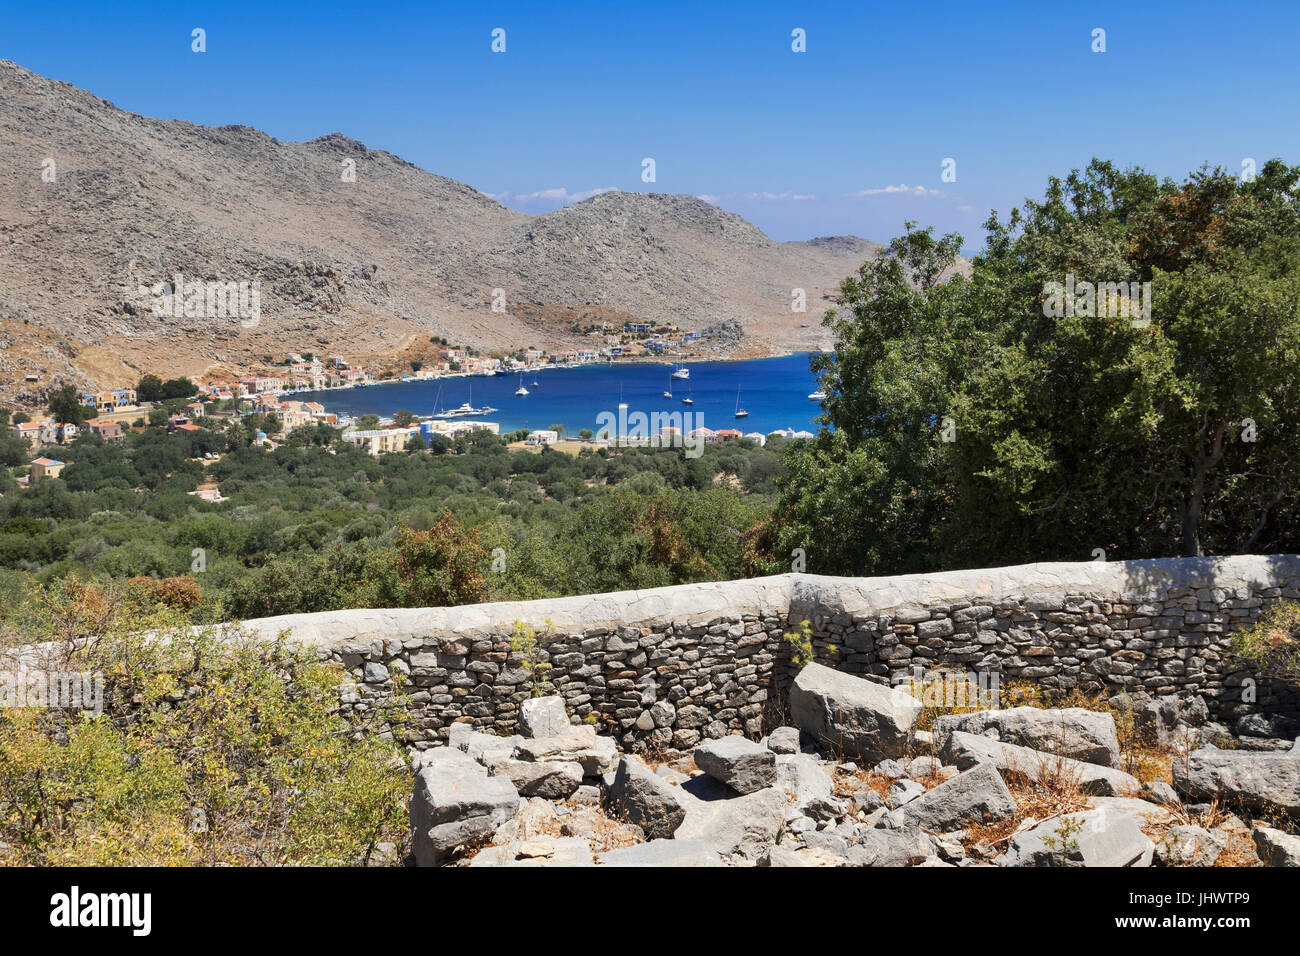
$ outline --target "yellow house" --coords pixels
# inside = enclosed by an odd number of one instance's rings
[[[31,464],[31,477],[33,482],[47,477],[52,478],[58,477],[66,464],[64,462],[43,457],[34,460]]]

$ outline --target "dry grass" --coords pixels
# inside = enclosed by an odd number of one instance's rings
[[[1110,714],[1115,721],[1122,759],[1120,768],[1144,783],[1162,781],[1171,783],[1173,762],[1179,754],[1195,747],[1196,740],[1177,741],[1172,744],[1161,744],[1139,730],[1130,708],[1117,707],[1102,695],[1085,693],[1076,687],[1064,694],[1051,696],[1041,687],[1031,682],[1009,679],[999,683],[997,708],[1026,707],[1059,709],[1076,708]],[[919,682],[914,677],[900,687],[924,703],[918,729],[929,730],[938,716],[976,712],[985,708],[971,691],[964,675],[935,670],[925,674]],[[938,692],[940,699],[958,703],[942,706],[925,702],[926,687],[932,700]]]
[[[1197,826],[1210,831],[1217,830],[1226,837],[1225,847],[1212,866],[1219,868],[1257,867],[1261,864],[1247,827],[1231,825],[1232,815],[1215,797],[1204,810],[1193,810],[1182,804],[1163,805],[1171,817],[1160,822],[1144,817],[1140,822],[1140,829],[1157,844],[1164,842],[1173,827],[1181,825]],[[1228,829],[1219,829],[1227,825]]]
[[[596,805],[567,801],[559,805],[560,813],[548,802],[543,803],[531,802],[523,808],[517,818],[518,828],[512,842],[540,838],[559,838],[574,837],[588,840],[595,854],[630,846],[643,842],[638,830]]]
[[[883,798],[887,797],[891,786],[895,782],[890,778],[875,772],[869,768],[859,768],[855,773],[845,773],[837,769],[832,772],[832,791],[835,796],[844,797],[850,797],[855,793],[867,789],[873,790]],[[855,780],[859,782],[857,786],[848,785],[848,780]]]
[[[1081,789],[1081,774],[1078,767],[1050,755],[1044,755],[1044,759],[1032,766],[1022,767],[1012,764],[1001,774],[1017,805],[1017,814],[1011,819],[994,823],[972,825],[966,829],[963,841],[969,848],[982,844],[1003,850],[1002,844],[1016,834],[1064,814],[1088,810],[1089,804]]]
[[[1229,833],[1227,844],[1213,866],[1217,868],[1238,867],[1256,867],[1262,865],[1254,845],[1253,841],[1239,833]]]

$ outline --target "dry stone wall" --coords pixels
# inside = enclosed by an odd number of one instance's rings
[[[426,609],[356,610],[253,620],[244,626],[267,637],[283,631],[346,668],[342,706],[360,721],[423,749],[445,741],[451,724],[462,721],[503,736],[517,732],[519,708],[536,687],[563,695],[571,720],[592,723],[628,748],[685,749],[739,729],[756,736],[767,717],[779,717],[792,669],[784,633],[809,620],[817,661],[886,682],[915,670],[951,669],[1039,683],[1047,692],[1200,696],[1221,720],[1255,710],[1295,715],[1300,707],[1293,695],[1234,666],[1227,653],[1230,634],[1278,599],[1300,599],[1300,555],[1101,562],[1061,563],[883,578],[840,578],[802,574],[537,601]],[[517,621],[539,632],[533,668],[510,640]]]

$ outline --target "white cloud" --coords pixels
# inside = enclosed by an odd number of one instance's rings
[[[616,187],[601,187],[570,193],[566,187],[557,187],[523,194],[511,194],[509,191],[497,194],[486,194],[491,198],[501,202],[512,199],[518,202],[557,202],[563,205],[579,202],[601,194],[618,191]]]
[[[782,200],[799,201],[814,200],[816,197],[810,194],[800,194],[789,192],[775,193],[763,191],[765,192],[751,193],[745,194],[744,198],[752,199],[773,200]]]
[[[910,187],[904,184],[862,190],[852,194],[856,197],[865,197],[869,196],[903,194],[921,197],[940,197],[945,195],[941,190],[930,189],[920,186]]]

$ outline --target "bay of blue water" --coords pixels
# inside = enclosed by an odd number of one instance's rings
[[[536,429],[562,423],[566,434],[575,435],[583,428],[599,431],[598,416],[603,412],[617,414],[620,400],[628,405],[627,413],[693,412],[692,426],[766,433],[781,429],[817,431],[813,420],[820,412],[820,405],[806,396],[818,389],[806,353],[782,357],[740,361],[689,362],[690,380],[669,380],[673,366],[659,363],[601,363],[572,368],[543,369],[523,374],[523,383],[531,393],[526,397],[514,396],[520,381],[519,375],[490,377],[455,377],[316,392],[301,392],[285,397],[322,403],[328,411],[356,416],[372,413],[384,417],[403,409],[422,416],[470,402],[477,408],[488,404],[500,410],[481,417],[500,424],[502,433],[523,428]],[[747,418],[734,419],[738,386],[741,406],[751,413]],[[687,395],[695,400],[692,407],[680,403]],[[663,398],[663,392],[671,388],[673,399]]]

